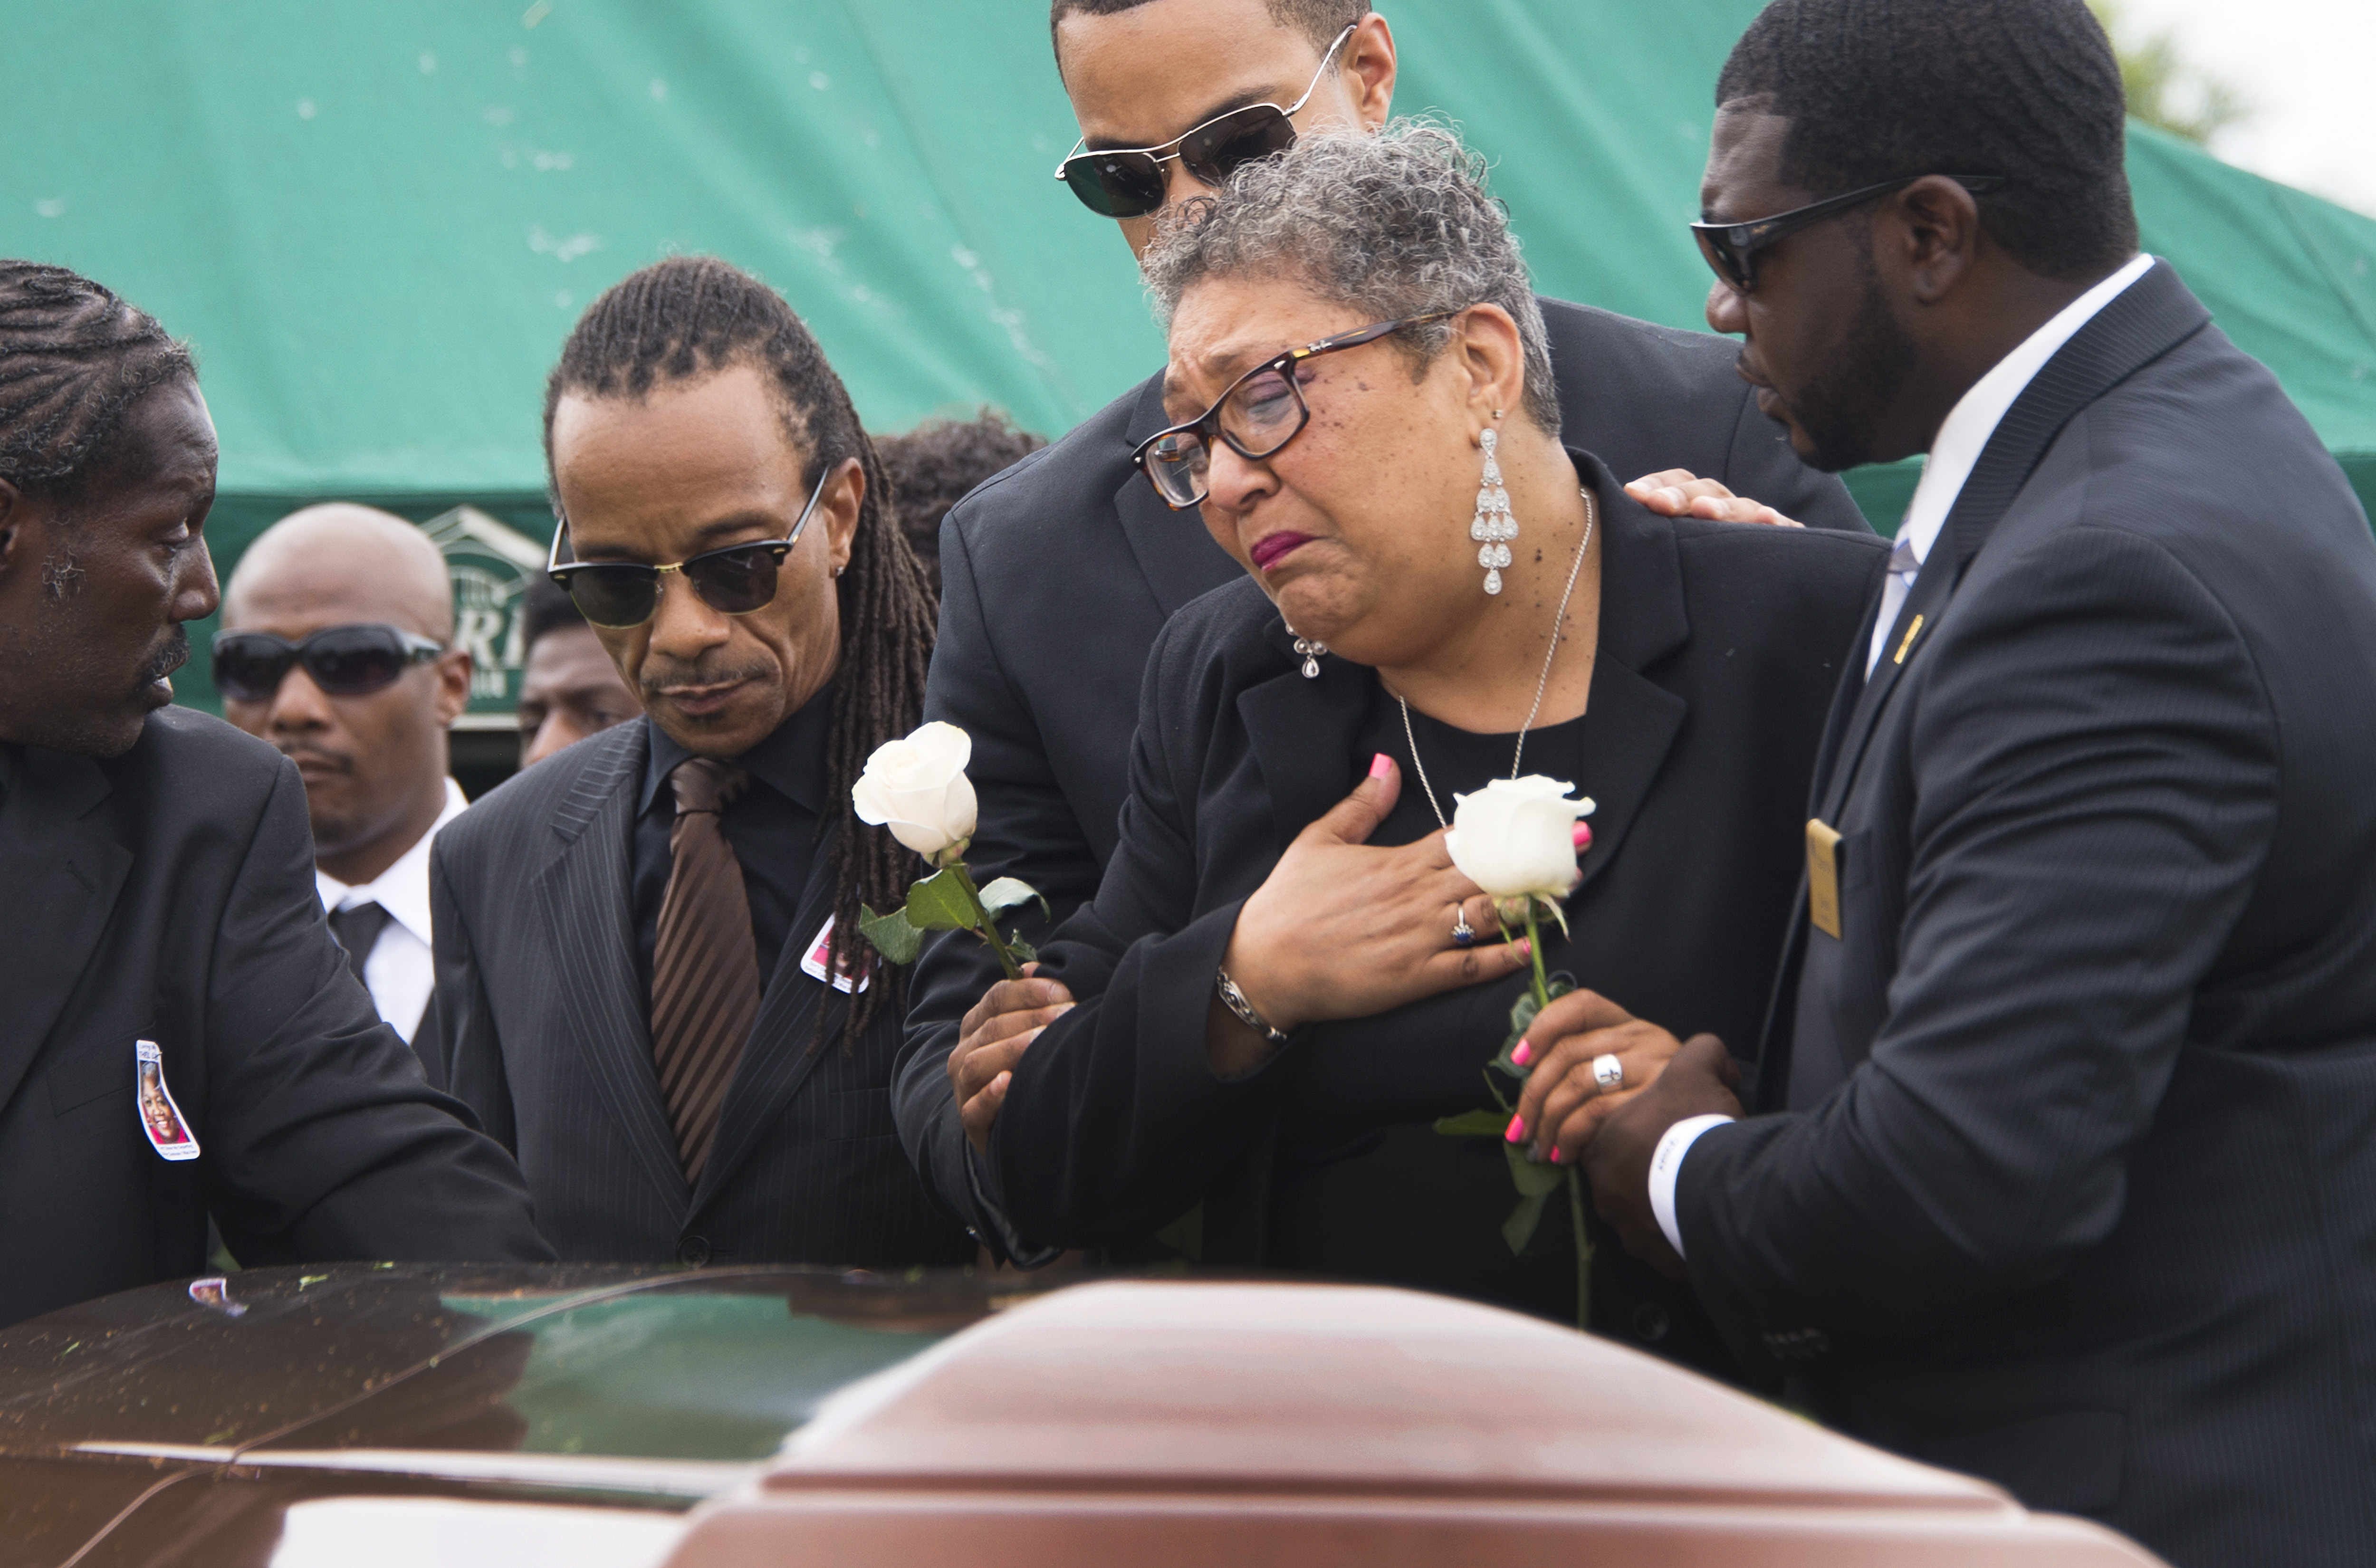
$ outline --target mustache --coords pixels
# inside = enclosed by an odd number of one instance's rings
[[[189,659],[189,642],[185,628],[179,624],[173,624],[157,649],[143,665],[137,684],[144,687],[165,678],[184,666]]]
[[[273,741],[276,749],[293,762],[303,763],[310,761],[321,767],[339,772],[351,772],[353,767],[352,757],[303,741],[281,739]]]
[[[648,659],[638,674],[638,686],[647,700],[684,689],[723,685],[741,681],[765,680],[774,672],[771,665],[753,660],[733,665],[721,659],[716,661],[705,660],[689,665]]]

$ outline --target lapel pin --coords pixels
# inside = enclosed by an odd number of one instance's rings
[[[1910,649],[1924,624],[1925,617],[1918,612],[1913,618],[1894,657],[1894,664],[1900,666],[1904,664]]]

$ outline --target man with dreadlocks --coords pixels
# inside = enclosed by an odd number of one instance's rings
[[[202,531],[215,488],[216,438],[188,352],[146,314],[65,268],[0,261],[0,1324],[205,1266],[210,1215],[233,1254],[248,1265],[355,1258],[500,1260],[546,1258],[515,1164],[426,1084],[409,1049],[378,1017],[326,924],[315,884],[304,788],[294,766],[269,747],[213,719],[171,706],[171,674],[188,656],[184,624],[216,610],[219,591]]]
[[[573,332],[547,385],[546,449],[558,520],[553,567],[647,713],[568,749],[498,789],[438,837],[432,861],[437,995],[449,1084],[520,1157],[545,1234],[567,1259],[779,1261],[877,1265],[967,1262],[973,1245],[926,1197],[896,1137],[887,1088],[904,1008],[900,975],[867,962],[858,909],[897,905],[918,867],[885,831],[856,820],[849,790],[873,747],[918,724],[936,608],[926,578],[887,506],[888,485],[841,382],[794,311],[761,282],[716,259],[676,257],[633,275],[595,302]]]

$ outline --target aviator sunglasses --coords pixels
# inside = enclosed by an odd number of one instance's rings
[[[1263,460],[1283,449],[1309,423],[1310,409],[1298,384],[1297,366],[1314,357],[1367,344],[1403,329],[1456,316],[1462,310],[1455,309],[1370,325],[1287,351],[1252,368],[1233,382],[1217,401],[1196,418],[1156,433],[1135,450],[1133,462],[1145,472],[1158,493],[1172,510],[1198,506],[1206,496],[1211,441],[1217,437],[1250,462]]]
[[[1304,107],[1357,24],[1347,27],[1332,43],[1302,95],[1288,107],[1265,102],[1230,110],[1199,125],[1170,144],[1146,148],[1086,150],[1084,137],[1055,172],[1055,178],[1067,184],[1081,202],[1100,216],[1116,219],[1140,218],[1158,210],[1166,202],[1165,163],[1176,160],[1206,186],[1219,187],[1242,165],[1289,149],[1297,138],[1291,117]]]
[[[290,670],[302,664],[319,691],[335,698],[368,695],[389,687],[411,666],[434,661],[446,651],[442,644],[384,624],[357,624],[324,628],[297,642],[262,632],[217,632],[211,645],[213,679],[217,691],[225,697],[246,704],[274,701]]]
[[[1876,184],[1764,219],[1736,223],[1693,222],[1690,226],[1704,256],[1720,279],[1744,296],[1754,291],[1756,254],[1790,234],[1868,201],[1902,189],[1929,175],[1917,174]],[[2001,187],[2004,182],[2000,175],[1946,175],[1976,197]]]
[[[614,630],[640,625],[656,614],[663,574],[679,573],[705,604],[726,615],[745,615],[768,606],[777,593],[779,566],[806,529],[826,484],[840,465],[830,465],[818,481],[789,534],[781,539],[743,543],[705,552],[679,563],[658,564],[621,562],[559,562],[559,551],[568,525],[564,517],[555,529],[546,570],[591,624]]]

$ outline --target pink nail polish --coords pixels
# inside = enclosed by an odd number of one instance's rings
[[[1368,777],[1372,779],[1381,779],[1388,776],[1394,766],[1391,758],[1385,754],[1375,754],[1370,767]]]
[[[1522,1039],[1512,1052],[1512,1060],[1515,1064],[1524,1066],[1529,1063],[1533,1054],[1530,1043]]]
[[[1515,944],[1517,954],[1522,956],[1531,956],[1531,939],[1521,938]]]
[[[1520,1142],[1524,1136],[1525,1131],[1522,1117],[1514,1115],[1505,1133],[1505,1141],[1514,1144]]]
[[[1556,1165],[1562,1163],[1562,1156],[1559,1148],[1555,1145],[1550,1151],[1548,1157],[1550,1162]]]
[[[1589,824],[1579,822],[1574,825],[1573,835],[1573,841],[1575,849],[1579,851],[1588,849],[1593,841],[1593,834]]]

